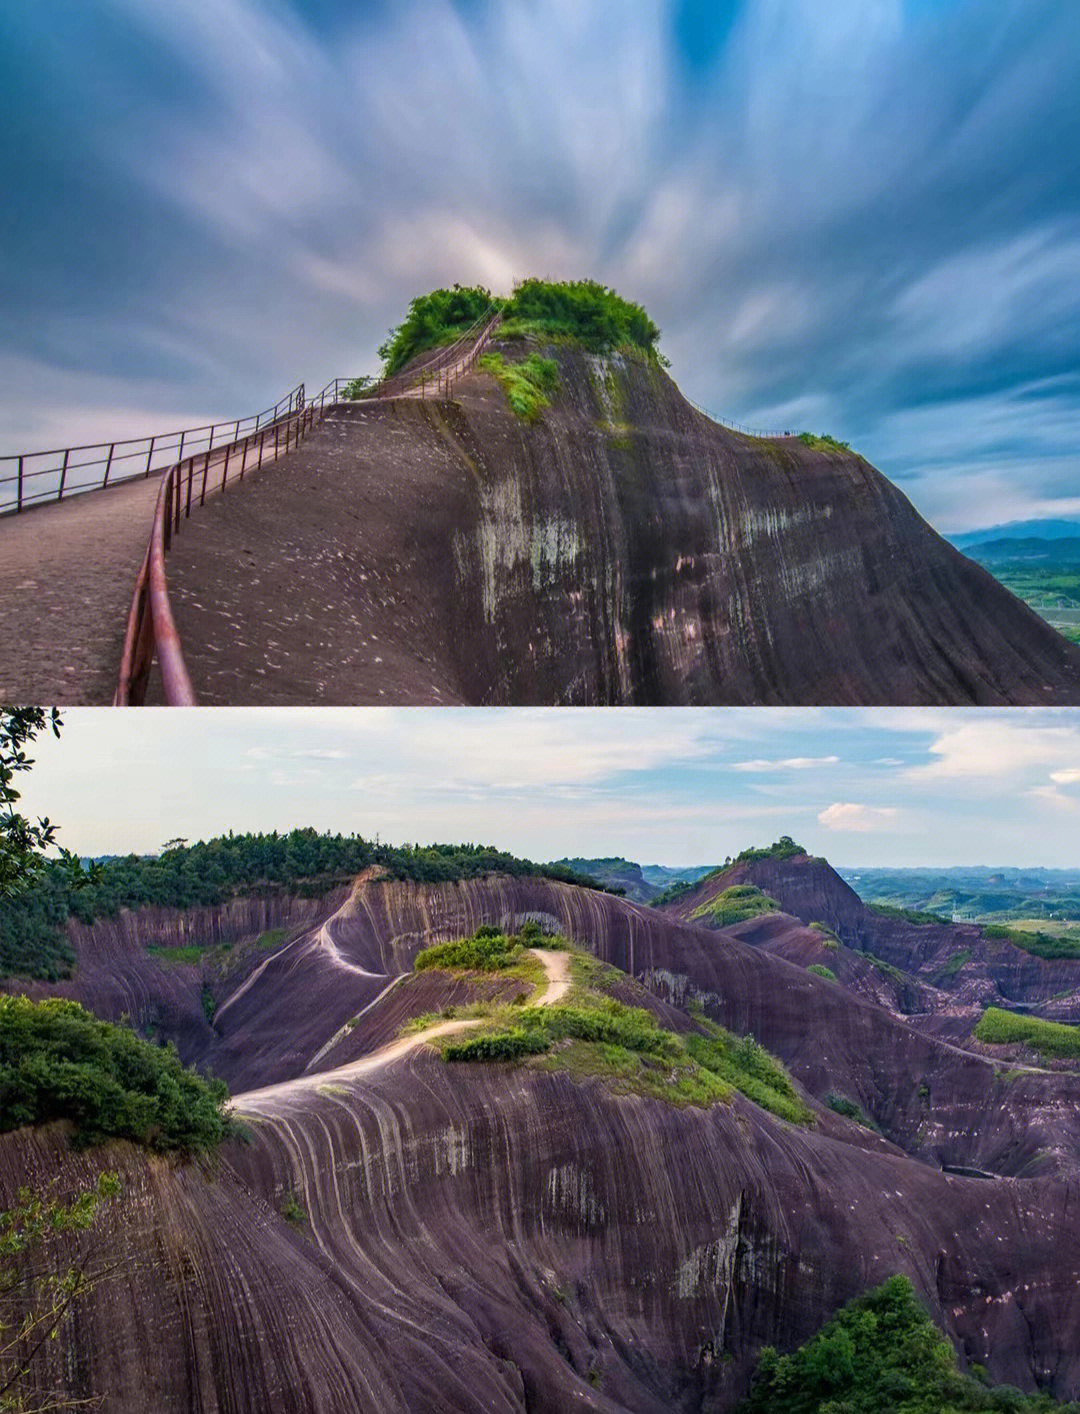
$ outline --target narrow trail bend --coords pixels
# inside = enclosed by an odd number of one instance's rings
[[[234,1096],[232,1102],[233,1113],[271,1118],[293,1101],[315,1093],[329,1085],[352,1081],[379,1071],[434,1039],[476,1027],[482,1023],[483,1017],[440,1022],[414,1034],[402,1036],[371,1054],[332,1070],[311,1074]],[[540,960],[546,973],[547,985],[543,992],[532,999],[531,1006],[551,1006],[563,1000],[571,987],[570,958],[567,952],[542,949],[530,949],[531,954]]]

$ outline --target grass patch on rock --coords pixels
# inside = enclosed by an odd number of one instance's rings
[[[807,970],[816,975],[831,981],[837,981],[837,976],[830,968],[822,964],[816,963],[808,965]]]
[[[508,363],[500,352],[492,352],[480,356],[479,367],[494,376],[502,388],[513,412],[525,421],[532,422],[538,418],[542,410],[550,404],[550,395],[557,389],[559,380],[558,366],[555,360],[531,353],[517,363]]]
[[[1080,1026],[1044,1020],[1033,1016],[1022,1015],[994,1007],[988,1007],[973,1030],[973,1038],[991,1045],[1021,1044],[1041,1056],[1059,1059],[1080,1059]]]
[[[781,907],[778,901],[765,894],[762,890],[751,884],[740,884],[731,886],[696,908],[691,915],[691,919],[704,921],[711,927],[725,927],[734,925],[764,914],[780,911]]]

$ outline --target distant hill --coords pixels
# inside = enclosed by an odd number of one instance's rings
[[[620,857],[605,858],[569,858],[552,862],[549,867],[569,870],[594,879],[611,889],[622,889],[629,900],[642,903],[650,902],[674,882],[695,882],[715,866],[692,866],[684,868],[654,865],[641,865]]]
[[[974,547],[1001,540],[1047,540],[1080,539],[1080,520],[1055,519],[1012,522],[947,536],[948,540],[959,549],[968,552]]]

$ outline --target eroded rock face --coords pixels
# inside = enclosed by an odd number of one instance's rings
[[[559,347],[560,392],[534,426],[515,419],[494,379],[477,372],[457,386],[453,403],[374,402],[336,410],[297,451],[199,512],[173,550],[168,571],[188,663],[202,702],[463,702],[492,704],[935,703],[1080,702],[1080,651],[933,532],[896,488],[858,456],[810,450],[794,439],[762,442],[725,430],[694,410],[657,365],[631,358],[598,359]]]
[[[727,1410],[738,1400],[762,1342],[788,1348],[808,1337],[837,1305],[896,1270],[906,1272],[966,1358],[986,1364],[995,1378],[1073,1398],[1080,1390],[1080,1239],[1070,1217],[1080,1196],[1080,1077],[1031,1071],[1004,1075],[989,1059],[920,1033],[888,1007],[811,973],[762,944],[692,925],[610,896],[540,879],[488,878],[449,886],[370,881],[313,904],[280,906],[293,934],[235,978],[206,1037],[182,1035],[190,1060],[213,1051],[236,1092],[308,1073],[314,1081],[257,1110],[247,1144],[230,1143],[215,1170],[150,1160],[119,1144],[103,1155],[72,1155],[54,1131],[23,1132],[0,1139],[0,1208],[17,1183],[55,1173],[73,1183],[107,1162],[124,1170],[124,1196],[103,1218],[103,1249],[131,1267],[130,1287],[101,1287],[80,1317],[72,1347],[43,1353],[42,1389],[106,1396],[115,1410],[163,1409],[297,1410]],[[833,1090],[857,1101],[883,1128],[879,1136],[817,1105],[813,1129],[788,1126],[740,1097],[706,1112],[608,1092],[600,1083],[506,1066],[449,1066],[422,1050],[352,1081],[331,1068],[384,1041],[405,1016],[445,1001],[426,977],[413,1004],[395,982],[421,947],[490,923],[511,927],[539,916],[653,989],[664,1025],[686,1024],[676,1008],[692,1000],[735,1032],[750,1033],[785,1060],[813,1103]],[[133,963],[143,915],[133,914],[75,936],[88,964],[65,989],[78,994]],[[154,909],[144,920],[159,945],[192,922]],[[150,992],[178,971],[148,958],[138,964],[139,987]],[[267,919],[263,903],[230,906],[231,925],[259,928]],[[794,915],[773,915],[769,943],[810,932]],[[292,1194],[309,1220],[294,1228],[280,1214]],[[941,1163],[983,1170],[983,1180],[941,1172]],[[825,883],[806,881],[817,906]]]

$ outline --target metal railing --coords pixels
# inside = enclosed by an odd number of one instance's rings
[[[226,491],[231,464],[235,480],[294,449],[334,405],[354,401],[344,393],[357,379],[335,378],[306,403],[303,383],[290,396],[289,410],[258,430],[213,448],[211,439],[205,450],[167,467],[162,476],[148,547],[137,578],[126,628],[114,706],[144,704],[155,657],[159,663],[165,700],[168,705],[193,706],[196,700],[169,600],[164,561],[183,519],[189,519],[193,505],[204,505],[208,495]],[[473,325],[462,337],[401,377],[373,385],[363,398],[447,396],[457,380],[464,376],[474,365],[500,318],[498,311]]]
[[[245,417],[139,438],[122,439],[42,452],[0,456],[0,515],[17,513],[34,505],[71,496],[161,472],[195,454],[212,453],[300,411],[304,405],[304,384],[299,384],[269,409]]]
[[[766,440],[773,440],[798,437],[799,433],[793,430],[777,431],[752,428],[718,415],[712,411],[698,404],[682,392],[683,399],[697,411],[723,427],[751,437]]]
[[[149,544],[137,577],[126,628],[114,705],[140,705],[144,702],[155,655],[160,664],[165,700],[170,705],[195,705],[196,701],[169,601],[164,559],[183,520],[190,517],[193,505],[204,505],[208,495],[225,492],[231,466],[236,480],[296,448],[332,404],[326,388],[318,399],[304,405],[301,385],[300,408],[236,441],[185,459],[164,471],[156,503]]]

